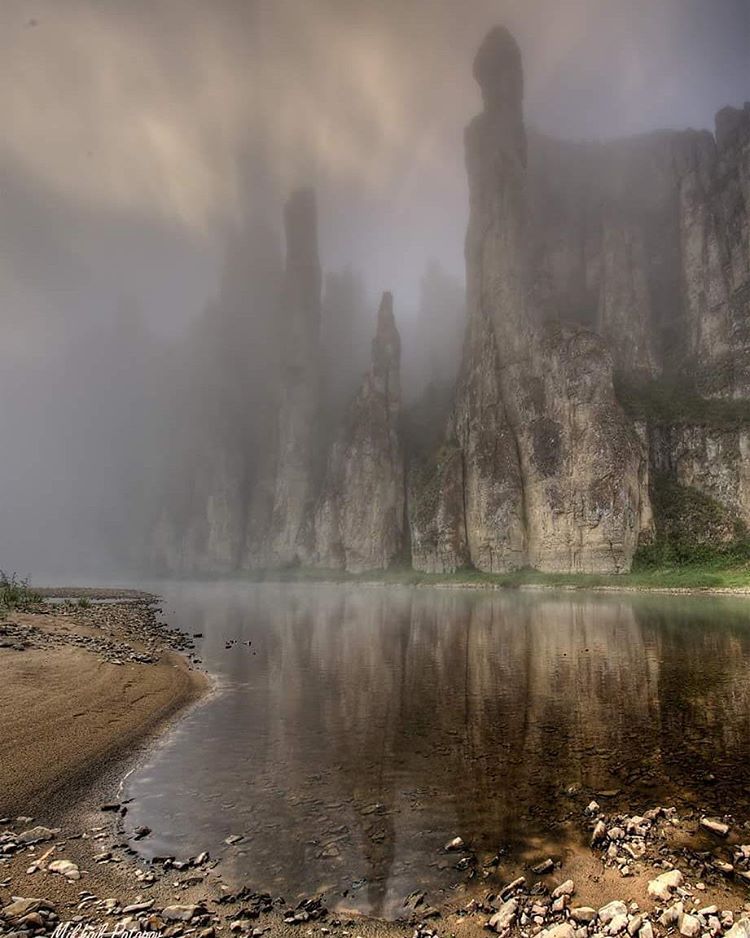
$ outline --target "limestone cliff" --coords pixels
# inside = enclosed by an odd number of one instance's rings
[[[656,402],[666,392],[671,399],[670,413],[645,409],[652,476],[714,501],[718,510],[733,513],[744,525],[750,520],[742,495],[746,478],[745,441],[750,414],[733,413],[729,421],[700,404],[714,399],[741,404],[750,397],[750,225],[748,183],[750,176],[750,104],[741,109],[725,108],[716,115],[716,133],[689,131],[656,133],[601,144],[561,142],[537,135],[530,140],[531,248],[534,259],[534,291],[549,316],[589,325],[605,339],[626,387],[647,389]]]
[[[320,366],[321,272],[318,251],[316,201],[312,189],[301,189],[293,193],[286,205],[284,218],[287,252],[280,307],[281,359],[276,423],[269,444],[260,455],[263,469],[252,497],[252,507],[248,525],[246,565],[252,567],[278,567],[296,564],[307,558],[311,545],[310,514],[315,495],[320,393]]]
[[[149,540],[149,561],[153,569],[183,574],[209,571],[213,573],[235,571],[242,560],[246,536],[247,492],[255,484],[259,463],[252,457],[267,443],[276,403],[273,378],[276,370],[277,335],[276,329],[281,260],[273,231],[261,218],[241,225],[228,236],[219,292],[182,341],[160,365],[168,372],[172,401],[159,401],[169,442],[163,467],[151,467],[155,474],[164,473],[164,483]]]
[[[399,432],[401,400],[400,383],[400,340],[394,319],[392,295],[384,293],[378,313],[376,334],[373,341],[371,366],[350,408],[342,431],[332,448],[322,489],[314,514],[314,551],[312,559],[317,565],[355,572],[386,568],[402,550],[404,529],[404,462]]]
[[[415,487],[418,510],[412,512],[412,541],[425,554],[414,561],[429,570],[458,565],[464,557],[479,569],[496,572],[530,565],[542,570],[619,571],[628,568],[648,513],[643,446],[614,398],[611,361],[603,342],[589,330],[544,323],[542,307],[534,293],[528,198],[527,145],[522,113],[523,79],[519,49],[508,31],[497,28],[488,35],[475,58],[474,73],[482,91],[484,111],[470,123],[466,133],[466,155],[470,194],[470,218],[466,241],[468,333],[457,403],[448,436],[461,452],[463,504],[452,518],[446,518],[445,505],[439,498],[432,512]],[[445,544],[455,544],[454,559],[446,562]]]
[[[534,262],[534,290],[547,315],[590,326],[608,342],[618,369],[644,380],[665,373],[688,375],[706,396],[745,397],[750,393],[750,218],[748,211],[750,168],[750,105],[740,110],[727,107],[717,114],[715,135],[703,131],[660,132],[603,143],[571,143],[533,134],[529,144],[530,238]]]
[[[649,441],[652,466],[656,478],[671,482],[684,490],[700,493],[717,507],[712,513],[710,539],[716,542],[731,540],[740,529],[750,530],[750,425],[727,426],[681,422],[668,425],[651,425],[649,433]],[[715,520],[721,516],[723,533],[718,534]]]
[[[355,572],[385,568],[402,556],[420,570],[442,573],[468,566],[495,573],[529,566],[548,571],[617,572],[629,569],[635,550],[654,535],[649,491],[658,507],[657,540],[676,525],[664,516],[669,498],[706,514],[710,526],[702,543],[727,542],[750,523],[750,105],[718,112],[715,132],[665,131],[601,143],[559,141],[524,129],[522,57],[512,35],[500,27],[489,32],[473,63],[484,106],[464,134],[471,210],[466,238],[466,329],[456,388],[423,410],[430,420],[402,423],[400,344],[389,293],[382,298],[369,371],[341,421],[355,368],[339,362],[362,304],[353,288],[329,292],[329,320],[321,349],[321,281],[315,199],[310,189],[294,192],[285,209],[286,263],[276,303],[260,303],[274,327],[259,346],[273,350],[254,385],[242,385],[246,333],[234,329],[208,371],[245,396],[247,421],[235,392],[212,395],[187,446],[177,446],[178,478],[153,535],[154,556],[172,571],[219,570],[312,564]],[[662,387],[672,388],[673,410],[630,407],[632,389],[656,399]],[[200,371],[187,409],[189,421],[203,401]],[[730,420],[716,419],[712,407],[733,408]],[[421,311],[417,329],[430,329],[429,310]],[[321,418],[321,387],[325,387],[327,413]],[[210,330],[200,340],[207,348],[215,338]]]

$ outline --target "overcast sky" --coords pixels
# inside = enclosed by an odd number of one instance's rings
[[[148,335],[179,336],[214,296],[228,230],[250,216],[280,222],[282,201],[294,185],[313,184],[318,190],[322,261],[329,270],[349,264],[363,273],[371,297],[391,288],[408,358],[418,341],[404,320],[413,322],[421,278],[431,256],[461,279],[467,206],[462,130],[479,108],[479,94],[471,76],[473,54],[487,29],[500,22],[515,32],[525,60],[527,121],[548,132],[569,137],[603,138],[664,127],[711,127],[716,109],[750,99],[750,0],[262,0],[1,0],[0,7],[0,280],[2,287],[0,362],[0,567],[36,575],[91,570],[104,561],[103,546],[127,544],[145,490],[157,484],[160,459],[171,471],[169,431],[143,442],[174,379],[168,346]],[[188,360],[180,367],[188,386],[195,380]]]
[[[427,257],[434,255],[460,274],[467,203],[461,131],[479,105],[471,73],[471,58],[483,34],[494,23],[506,23],[518,38],[524,57],[527,120],[543,130],[568,137],[606,137],[664,127],[710,127],[717,107],[750,98],[750,0],[225,0],[5,0],[0,6],[1,218],[4,315],[23,320],[38,342],[70,317],[98,315],[106,294],[134,296],[150,321],[167,326],[197,312],[212,289],[224,226],[259,205],[277,216],[284,193],[298,182],[313,182],[319,189],[324,264],[330,267],[350,262],[363,269],[372,292],[391,286],[404,306],[413,304]],[[16,331],[17,345],[29,339]]]

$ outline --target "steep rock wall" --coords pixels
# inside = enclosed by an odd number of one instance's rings
[[[283,567],[303,562],[310,554],[312,534],[309,522],[315,495],[318,447],[320,392],[320,372],[321,272],[318,251],[316,202],[312,189],[301,189],[293,193],[286,205],[284,218],[287,252],[280,311],[282,341],[278,407],[271,452],[263,455],[259,490],[252,498],[253,509],[248,523],[246,565],[250,567]]]
[[[371,366],[351,407],[339,438],[333,444],[321,493],[314,512],[314,546],[310,560],[316,565],[356,572],[387,568],[403,548],[405,500],[404,462],[399,433],[401,401],[400,380],[400,340],[394,319],[392,295],[385,292],[379,308],[376,334],[372,344]]]
[[[741,109],[725,108],[716,115],[716,132],[659,132],[604,143],[559,141],[539,134],[530,135],[529,147],[530,240],[533,257],[535,295],[546,316],[590,326],[608,342],[617,369],[648,380],[664,372],[688,374],[701,392],[709,396],[740,397],[750,395],[750,191],[750,104]]]
[[[675,481],[679,485],[693,489],[709,497],[729,512],[733,518],[750,530],[750,426],[723,427],[704,424],[679,423],[670,426],[654,425],[648,430],[652,470]]]
[[[628,569],[646,514],[645,461],[642,443],[614,399],[610,358],[601,340],[587,330],[544,325],[542,308],[533,290],[526,165],[527,147],[522,114],[523,79],[519,49],[507,30],[495,29],[486,37],[475,59],[474,73],[482,92],[484,110],[466,130],[466,156],[471,208],[466,241],[468,331],[461,387],[453,420],[453,433],[462,453],[466,553],[476,568],[497,572],[529,564],[541,570],[618,571]],[[460,544],[461,517],[452,520],[452,535],[442,540]],[[421,527],[432,532],[449,530],[434,519]],[[424,530],[412,530],[412,543],[424,543]],[[476,343],[495,352],[476,355]],[[429,558],[414,562],[442,563]]]

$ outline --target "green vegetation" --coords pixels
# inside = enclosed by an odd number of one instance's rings
[[[657,476],[652,479],[651,498],[656,524],[657,535],[653,542],[640,548],[636,555],[634,569],[653,570],[676,567],[701,567],[708,564],[713,568],[735,568],[750,563],[750,540],[745,525],[724,506],[705,494],[693,488],[679,484],[668,476]]]
[[[259,578],[271,581],[300,582],[381,583],[399,585],[437,586],[448,585],[481,588],[505,588],[542,587],[566,589],[729,589],[750,588],[750,551],[745,559],[728,550],[727,552],[702,561],[673,561],[655,567],[638,555],[632,572],[618,575],[544,573],[529,569],[502,574],[490,574],[471,569],[460,570],[450,574],[428,574],[404,568],[361,574],[348,574],[339,570],[292,568],[285,571],[271,571]]]
[[[337,570],[297,567],[257,575],[258,579],[293,582],[323,582],[382,583],[397,585],[450,585],[483,588],[505,588],[542,587],[569,589],[750,589],[750,537],[745,527],[728,509],[698,490],[678,483],[667,475],[654,475],[651,481],[651,498],[655,519],[656,535],[652,542],[638,549],[631,572],[623,574],[545,573],[529,569],[502,574],[487,574],[474,569],[464,569],[448,574],[425,574],[405,566],[356,575]],[[428,478],[425,488],[429,492],[436,480]],[[441,453],[443,460],[450,458],[450,449]]]
[[[19,577],[16,573],[7,574],[0,570],[0,617],[13,610],[23,611],[33,604],[41,600],[41,596],[32,590],[28,578],[24,579]]]
[[[88,609],[91,605],[91,600],[87,597],[84,596],[79,598],[77,605],[83,609]]]
[[[635,381],[620,374],[615,376],[615,393],[622,407],[634,419],[669,425],[684,423],[709,424],[718,428],[732,429],[750,423],[750,401],[721,398],[708,398],[701,396],[693,384],[685,378],[665,377],[648,381]]]

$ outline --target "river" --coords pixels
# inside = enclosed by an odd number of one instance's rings
[[[665,803],[737,811],[750,806],[750,601],[730,598],[470,590],[311,584],[249,584],[233,582],[159,584],[167,620],[197,637],[197,651],[218,689],[157,742],[146,760],[125,780],[123,797],[130,798],[126,827],[149,826],[153,833],[136,845],[143,855],[191,855],[206,849],[224,857],[228,880],[292,898],[325,891],[330,904],[395,917],[406,895],[418,887],[445,894],[474,875],[496,854],[530,857],[567,849],[571,817],[589,795],[634,811]],[[477,866],[467,852],[445,853],[442,845],[458,835],[471,844]]]

